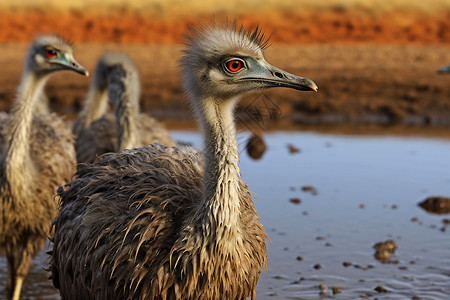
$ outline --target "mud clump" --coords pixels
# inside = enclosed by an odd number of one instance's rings
[[[264,140],[261,136],[257,134],[253,134],[248,140],[247,142],[246,149],[248,154],[252,159],[257,160],[261,159],[265,152],[267,148],[267,147]]]
[[[431,196],[433,197],[429,197],[423,201],[418,204],[421,207],[426,211],[430,213],[439,214],[446,214],[450,213],[450,198],[439,196]]]
[[[291,144],[288,144],[287,146],[290,154],[294,154],[299,153],[302,151],[299,148]]]
[[[318,195],[318,192],[316,188],[312,186],[308,185],[304,185],[306,186],[302,186],[301,189],[304,192],[308,192],[315,196]]]
[[[385,250],[380,250],[382,251],[376,251],[374,255],[375,259],[376,259],[382,262],[386,262],[389,261],[390,257],[390,253],[389,252]]]
[[[343,262],[343,266],[346,267],[348,267],[352,265],[352,264],[353,263],[347,261]]]
[[[326,285],[322,284],[320,284],[319,287],[320,291],[321,289],[320,294],[322,296],[327,296],[329,295],[328,288]]]
[[[297,198],[291,198],[289,201],[294,204],[298,205],[301,204],[301,199]]]
[[[397,248],[397,245],[395,241],[391,240],[386,240],[388,241],[380,242],[376,243],[373,247],[375,250],[374,258],[384,263],[386,262],[390,262],[391,254],[394,254]]]
[[[378,292],[379,293],[389,293],[390,291],[384,287],[382,286],[377,286],[374,290]]]
[[[391,253],[394,253],[397,248],[397,245],[395,241],[391,240],[386,240],[388,241],[376,243],[374,246],[373,246],[376,251],[387,251]]]
[[[332,288],[333,295],[334,295],[338,294],[342,292],[342,287],[334,285]]]

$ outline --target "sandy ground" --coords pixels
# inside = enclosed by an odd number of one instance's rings
[[[42,5],[30,10],[31,1],[21,0],[0,11],[0,64],[3,70],[0,74],[0,110],[9,110],[19,81],[25,54],[29,43],[38,33],[57,33],[73,41],[77,59],[92,72],[99,57],[107,51],[119,51],[129,54],[140,68],[143,89],[142,109],[160,117],[181,120],[191,118],[179,80],[177,66],[184,34],[193,26],[211,21],[213,15],[217,20],[236,19],[247,27],[260,26],[270,37],[271,45],[266,52],[267,61],[292,73],[313,79],[319,87],[319,93],[301,93],[284,89],[275,89],[247,99],[242,104],[241,119],[251,119],[255,115],[261,115],[268,119],[305,124],[326,123],[428,124],[439,125],[450,125],[450,75],[438,75],[436,70],[450,63],[450,5],[444,1],[434,0],[425,5],[420,1],[395,0],[388,6],[379,5],[376,1],[348,1],[334,0],[325,5],[326,1],[303,1],[308,11],[284,1],[268,1],[256,9],[254,14],[245,14],[257,1],[246,1],[239,5],[232,1],[227,5],[217,1],[208,1],[203,7],[196,1],[187,6],[176,1],[130,1],[125,7],[121,0],[114,0],[115,7],[100,7],[96,1],[67,2],[68,6],[63,9],[54,2],[49,1],[47,10]],[[72,116],[76,115],[84,101],[90,80],[74,74],[56,74],[46,87],[54,110]]]
[[[291,43],[295,44],[316,43],[326,44],[333,43],[427,43],[450,44],[450,9],[430,14],[414,12],[387,12],[378,14],[361,9],[347,10],[339,6],[325,10],[296,13],[292,11],[276,11],[269,13],[256,12],[252,14],[237,14],[218,11],[212,14],[166,15],[159,13],[147,14],[128,10],[124,7],[121,12],[105,14],[95,8],[87,11],[67,10],[56,12],[42,9],[36,10],[0,11],[0,43],[27,42],[37,34],[44,32],[52,32],[60,34],[76,42],[109,42],[126,44],[135,43],[157,44],[164,43],[181,43],[188,28],[211,20],[236,19],[247,27],[259,26],[269,33],[274,43]]]
[[[269,62],[292,73],[313,79],[319,87],[319,92],[298,92],[286,89],[274,89],[245,99],[241,104],[241,119],[250,119],[257,113],[267,119],[299,123],[367,123],[390,124],[394,123],[419,124],[450,125],[450,75],[437,74],[437,69],[450,62],[450,45],[367,45],[363,44],[343,45],[285,45],[274,43],[266,52],[266,57]],[[182,92],[177,67],[177,60],[181,53],[181,47],[177,45],[157,45],[75,44],[75,55],[79,62],[86,66],[92,73],[98,58],[106,51],[119,51],[129,54],[139,66],[142,84],[142,109],[160,118],[191,119],[187,102]],[[74,116],[83,104],[90,80],[77,74],[66,72],[52,76],[46,89],[51,100],[52,108],[57,112]],[[23,44],[3,44],[1,47],[0,64],[3,70],[0,75],[0,110],[9,110],[19,81],[27,45]]]

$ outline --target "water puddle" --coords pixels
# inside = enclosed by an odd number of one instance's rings
[[[268,244],[269,265],[267,271],[263,273],[257,287],[257,299],[440,299],[450,298],[450,235],[449,215],[430,214],[420,208],[417,204],[430,196],[450,197],[450,140],[436,138],[365,136],[288,132],[277,132],[264,135],[267,150],[260,160],[255,161],[241,148],[241,171],[245,180],[256,194],[256,207],[272,242]],[[47,274],[43,269],[47,262],[47,257],[44,250],[34,261],[34,266],[25,282],[23,292],[24,299],[59,299],[58,293],[52,287]],[[397,247],[384,263],[376,258],[374,244],[392,239]],[[199,134],[177,131],[172,134],[179,141],[191,143],[197,147],[201,146]],[[6,298],[6,259],[0,257],[0,299]],[[241,133],[238,140],[243,147],[249,134]],[[289,146],[296,148],[300,151],[289,151]]]

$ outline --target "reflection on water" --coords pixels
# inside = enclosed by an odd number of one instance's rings
[[[416,205],[429,196],[450,196],[450,140],[421,138],[345,136],[310,133],[272,133],[263,136],[268,148],[262,159],[257,161],[250,159],[245,150],[241,149],[241,169],[243,177],[257,197],[256,206],[272,242],[268,244],[269,264],[267,273],[263,273],[257,288],[257,299],[319,299],[327,294],[334,299],[414,299],[446,299],[450,297],[450,227],[446,228],[445,221],[450,215],[430,215]],[[47,273],[41,271],[47,260],[43,251],[26,281],[23,293],[26,299],[58,299],[57,292],[51,289]],[[393,239],[398,247],[386,264],[374,259],[373,244]],[[174,132],[175,139],[200,147],[200,138],[196,133]],[[3,256],[0,260],[0,278],[3,288],[6,284],[6,262]],[[244,146],[249,135],[244,133],[239,135],[239,143]],[[299,149],[298,153],[290,153],[288,144]],[[0,298],[7,294],[2,289]]]

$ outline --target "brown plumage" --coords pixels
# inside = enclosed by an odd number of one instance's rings
[[[57,191],[61,198],[61,212],[53,221],[54,236],[50,267],[54,285],[58,288],[63,299],[235,299],[254,298],[256,285],[267,259],[265,240],[267,236],[254,206],[250,192],[241,177],[238,165],[239,153],[235,135],[233,111],[239,96],[248,91],[276,86],[282,86],[303,90],[317,90],[316,85],[311,80],[295,76],[272,66],[264,60],[262,49],[265,41],[258,30],[250,33],[236,26],[218,25],[193,34],[190,39],[181,62],[184,84],[201,125],[205,141],[205,152],[186,147],[170,148],[157,143],[116,154],[104,154],[99,161],[78,171],[77,178]]]
[[[50,229],[51,221],[57,212],[57,204],[55,198],[56,187],[70,179],[75,170],[76,163],[73,138],[70,130],[64,122],[54,114],[48,115],[43,114],[33,115],[34,105],[39,98],[46,81],[52,73],[61,70],[70,70],[87,75],[87,71],[74,60],[70,45],[61,39],[53,36],[45,36],[35,41],[29,50],[26,60],[25,66],[14,107],[9,115],[4,113],[0,114],[0,141],[2,142],[0,160],[0,250],[6,254],[8,263],[8,286],[10,297],[14,299],[19,299],[22,283],[30,268],[30,260],[43,246]]]
[[[77,163],[93,163],[99,155],[109,152],[117,152],[147,144],[158,142],[168,146],[176,146],[175,142],[161,123],[145,114],[139,114],[140,81],[137,69],[131,59],[124,54],[114,53],[107,53],[99,60],[84,107],[74,127],[73,131],[76,136]],[[107,113],[108,99],[114,109],[114,113]]]

